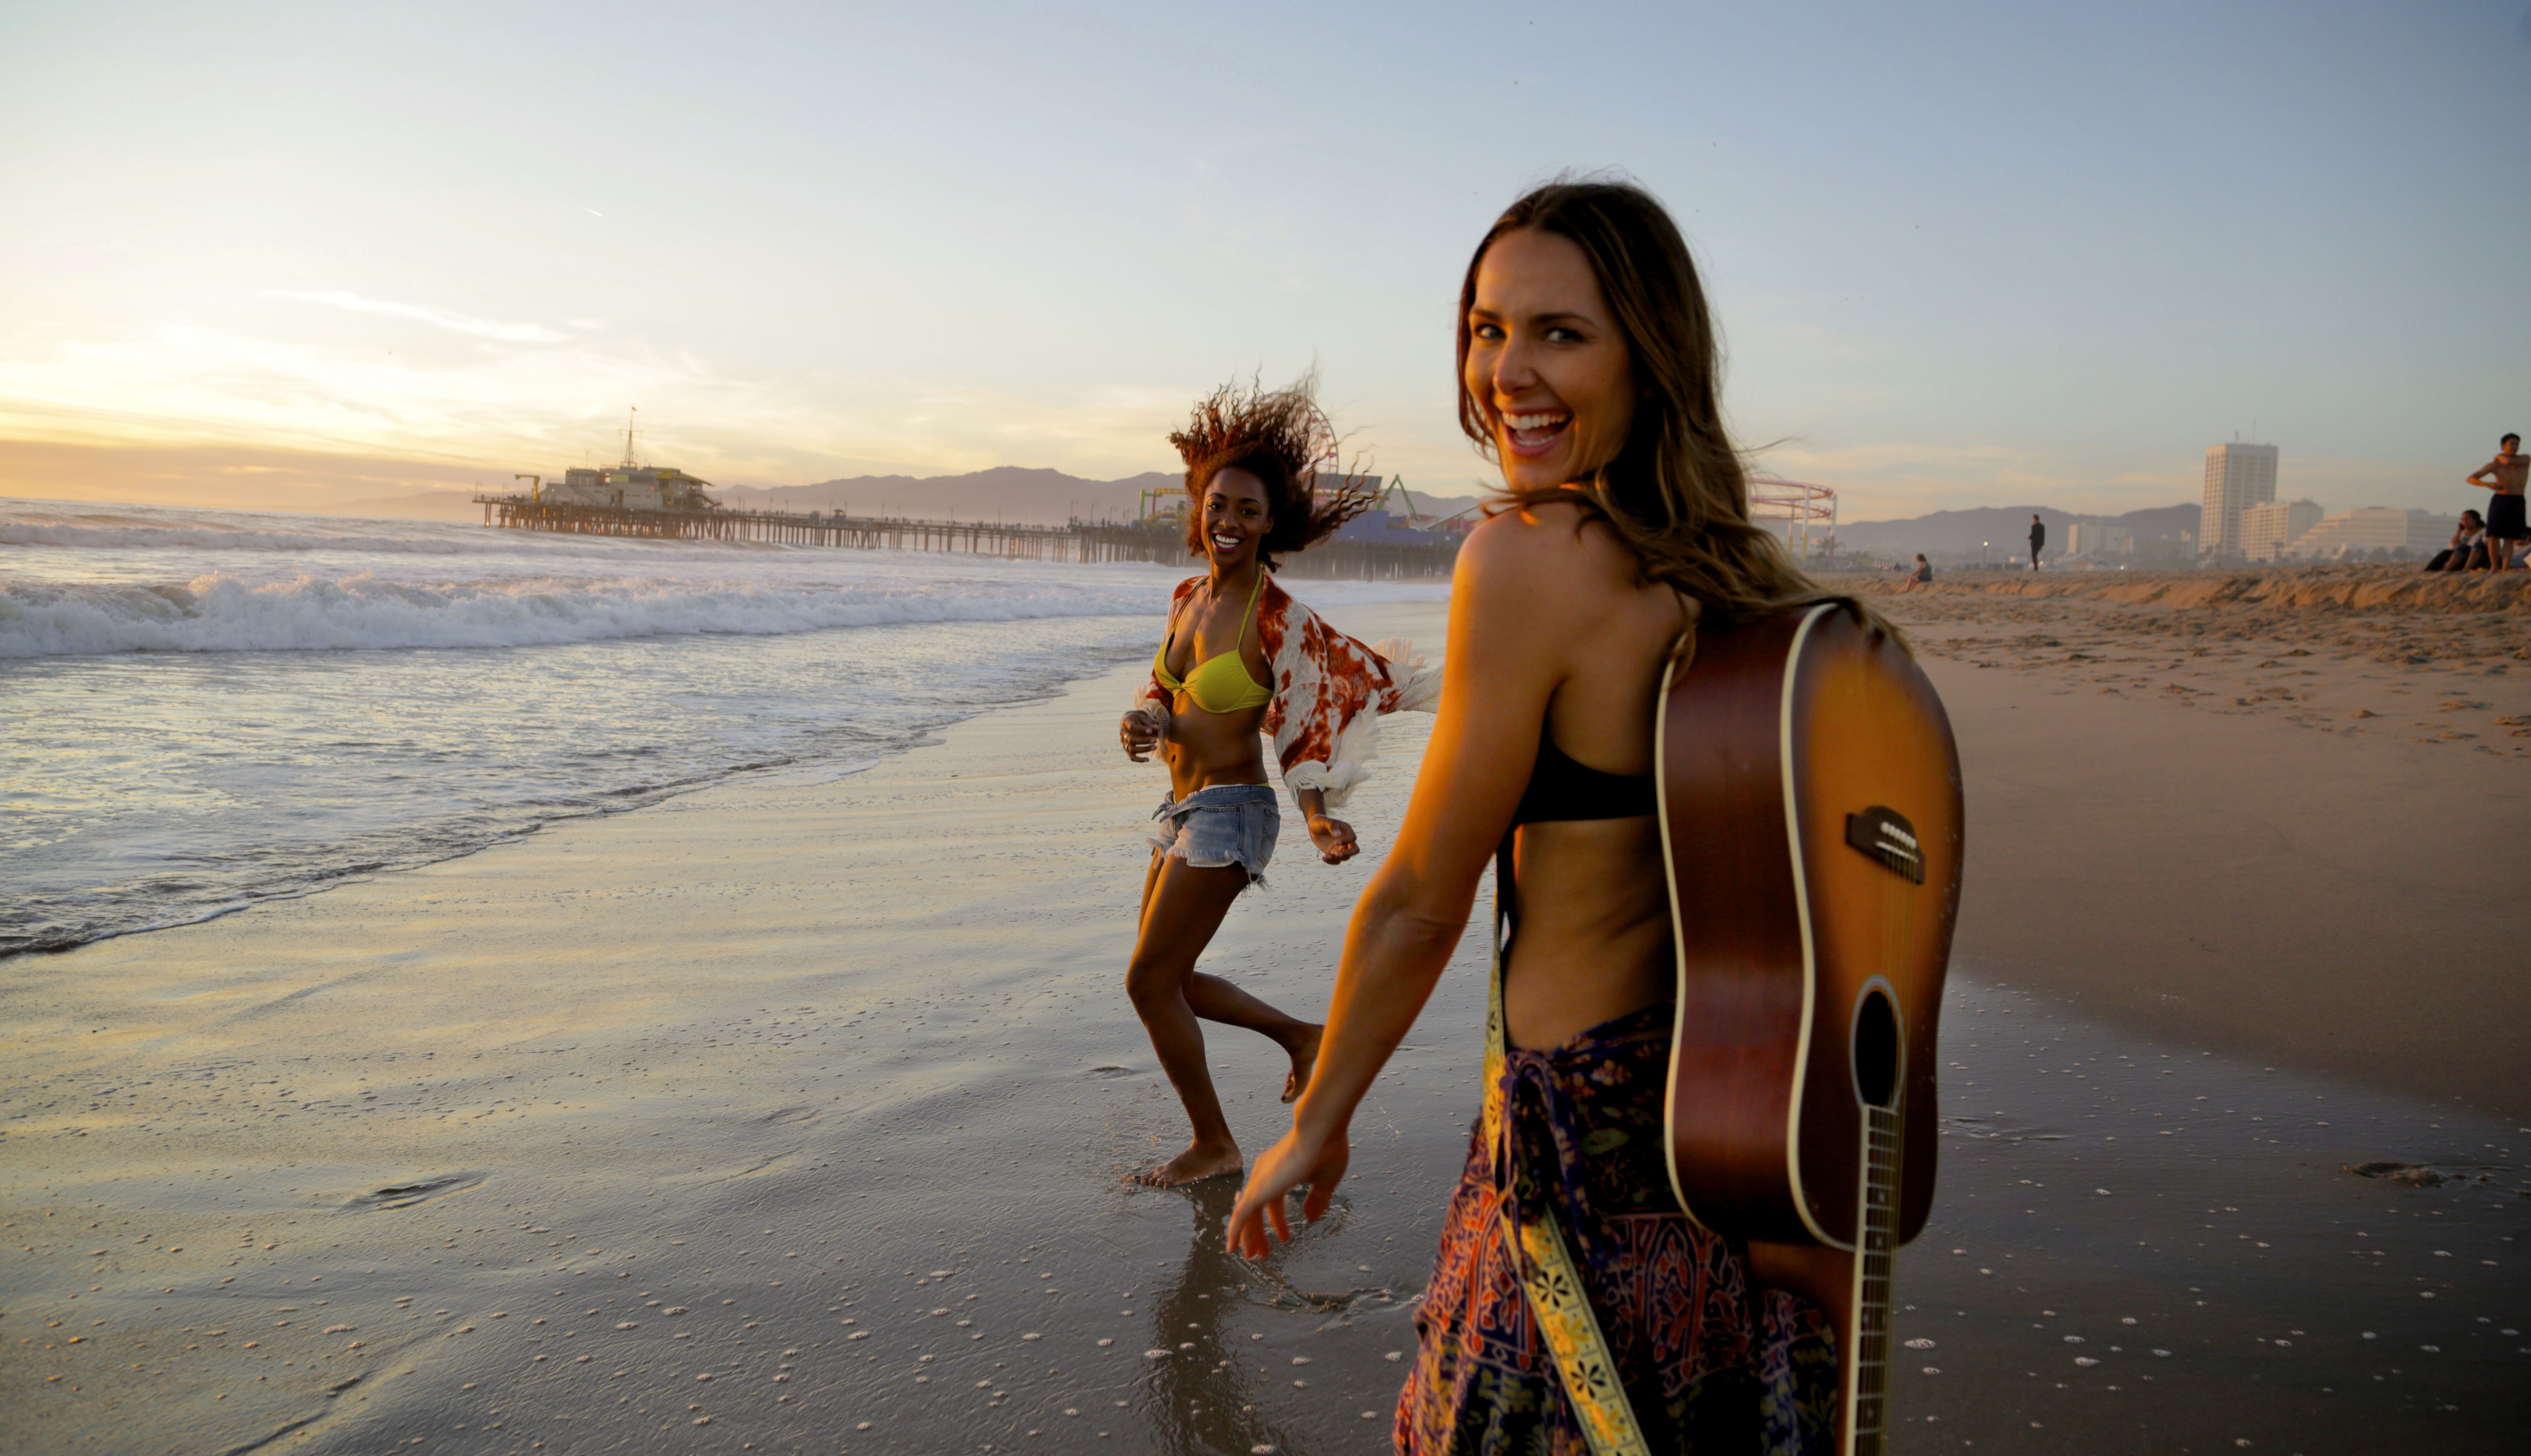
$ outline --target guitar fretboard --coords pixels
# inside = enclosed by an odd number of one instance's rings
[[[1855,1312],[1849,1450],[1857,1456],[1882,1456],[1885,1439],[1885,1400],[1900,1157],[1900,1120],[1896,1108],[1867,1106],[1863,1192],[1858,1242],[1857,1307]]]

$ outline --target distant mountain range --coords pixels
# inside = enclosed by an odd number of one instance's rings
[[[1155,472],[1114,480],[1088,479],[1048,469],[1002,467],[963,475],[923,477],[907,476],[864,476],[790,486],[714,485],[710,493],[725,507],[738,510],[837,511],[858,515],[1058,525],[1070,519],[1130,521],[1140,517],[1145,490],[1162,490],[1173,496],[1183,490],[1182,475]],[[481,508],[472,503],[472,492],[432,491],[411,495],[350,501],[328,508],[331,513],[434,520],[479,520]],[[1476,505],[1478,497],[1435,497],[1416,490],[1413,501],[1421,513],[1445,516]]]
[[[1112,480],[1090,479],[1047,469],[1002,467],[962,475],[934,476],[865,476],[793,486],[715,486],[711,492],[725,507],[744,510],[843,511],[852,514],[1058,525],[1071,518],[1131,521],[1140,515],[1144,490],[1181,491],[1181,475],[1153,472]],[[1974,556],[1985,541],[1998,557],[2024,548],[2033,512],[2046,523],[2052,550],[2061,550],[2074,522],[2127,526],[2138,544],[2197,531],[2200,507],[2183,503],[2111,516],[2077,514],[2039,505],[1943,511],[1910,519],[1840,523],[1836,533],[1841,547],[1888,555]],[[472,503],[471,492],[435,491],[412,495],[347,502],[330,508],[334,513],[437,520],[479,520],[481,508]],[[1428,515],[1446,516],[1478,505],[1477,496],[1440,497],[1415,491],[1415,506]]]
[[[1000,467],[963,475],[926,477],[907,476],[865,476],[793,486],[716,486],[711,492],[726,508],[792,511],[840,511],[851,514],[1058,525],[1069,519],[1131,521],[1139,516],[1144,489],[1182,489],[1180,476],[1153,472],[1117,480],[1092,480],[1049,469]]]
[[[716,488],[713,493],[726,506],[737,509],[838,510],[853,514],[1012,522],[1056,525],[1069,519],[1133,521],[1141,515],[1145,490],[1158,490],[1174,496],[1184,490],[1181,474],[1154,472],[1115,480],[1091,480],[1048,469],[1002,467],[965,475],[925,477],[905,476],[866,476],[796,486]],[[1418,511],[1446,516],[1477,503],[1477,497],[1434,497],[1419,491],[1413,494]]]
[[[2047,528],[2048,552],[2061,552],[2067,540],[2067,528],[2078,522],[2126,526],[2139,546],[2156,539],[2175,540],[2183,532],[2195,533],[2201,521],[2199,505],[2183,504],[2111,515],[2076,514],[2037,505],[1946,511],[1901,520],[1839,523],[1836,533],[1840,547],[1885,555],[1975,556],[1987,542],[1997,558],[2026,549],[2031,517],[2036,513]]]

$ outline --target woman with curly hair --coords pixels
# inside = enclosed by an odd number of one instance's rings
[[[1484,1104],[1416,1320],[1421,1344],[1394,1419],[1396,1449],[1416,1454],[1824,1450],[1834,1429],[1834,1347],[1823,1311],[1773,1285],[1810,1257],[1800,1248],[1730,1241],[1689,1219],[1667,1175],[1664,1115],[1673,1034],[1674,953],[1655,793],[1655,705],[1664,667],[1705,616],[1729,619],[1822,596],[1750,515],[1747,474],[1722,425],[1716,333],[1687,246],[1659,202],[1630,184],[1559,180],[1519,198],[1481,240],[1463,277],[1457,343],[1461,425],[1502,472],[1506,495],[1462,545],[1455,572],[1437,720],[1395,849],[1367,887],[1349,926],[1316,1074],[1295,1107],[1293,1130],[1260,1158],[1229,1222],[1232,1247],[1259,1257],[1289,1231],[1283,1196],[1305,1184],[1304,1217],[1320,1217],[1348,1167],[1350,1116],[1422,1009],[1467,924],[1483,870],[1498,851],[1495,963]]]
[[[1261,735],[1269,735],[1316,850],[1331,866],[1359,853],[1353,829],[1327,813],[1363,776],[1378,714],[1430,703],[1438,684],[1328,627],[1270,579],[1277,558],[1323,539],[1372,504],[1369,494],[1348,485],[1320,500],[1315,467],[1333,447],[1306,381],[1282,392],[1226,387],[1197,405],[1187,428],[1169,436],[1186,463],[1189,553],[1207,558],[1209,571],[1179,586],[1150,678],[1120,724],[1120,741],[1135,762],[1160,748],[1171,774],[1171,793],[1159,808],[1127,989],[1194,1127],[1189,1148],[1135,1180],[1164,1188],[1242,1171],[1243,1161],[1209,1074],[1200,1019],[1242,1027],[1273,1038],[1291,1058],[1281,1099],[1290,1102],[1307,1088],[1322,1031],[1195,967],[1237,894],[1263,879],[1279,828],[1277,797],[1266,781]]]

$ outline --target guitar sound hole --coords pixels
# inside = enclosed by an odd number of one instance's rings
[[[1853,1026],[1853,1072],[1858,1095],[1866,1105],[1888,1108],[1894,1102],[1898,1083],[1899,1055],[1898,1025],[1889,997],[1878,988],[1869,992],[1858,1007]]]

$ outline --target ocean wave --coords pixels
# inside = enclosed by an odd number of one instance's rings
[[[33,546],[101,550],[169,549],[276,551],[375,551],[405,553],[455,554],[480,548],[477,543],[455,538],[403,535],[388,536],[229,529],[153,526],[97,527],[23,522],[0,522],[0,545]]]
[[[401,521],[197,509],[130,507],[68,509],[60,503],[0,500],[0,545],[92,553],[165,552],[381,554],[388,557],[473,555],[582,558],[592,556],[652,560],[690,555],[704,560],[768,554],[769,543],[667,540],[493,531],[469,523]]]
[[[222,574],[203,575],[182,586],[129,586],[72,583],[0,585],[0,659],[162,650],[187,652],[518,646],[694,634],[772,635],[847,627],[1159,613],[1166,607],[1165,586],[964,581],[836,585],[628,579],[561,580],[548,578],[433,584],[388,581],[366,573],[333,579],[309,576],[259,585]]]
[[[408,530],[389,533],[239,528],[222,526],[140,525],[101,526],[0,520],[0,545],[92,551],[188,550],[197,551],[382,553],[393,555],[475,555],[509,552],[558,554],[595,542],[601,549],[629,544],[637,547],[657,543],[620,538],[571,538],[535,537],[518,533],[500,535],[468,529]]]

